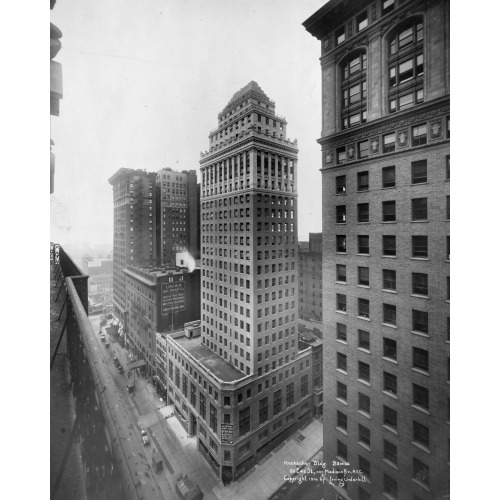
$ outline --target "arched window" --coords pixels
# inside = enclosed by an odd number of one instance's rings
[[[341,65],[342,81],[341,87],[342,95],[342,109],[341,113],[342,121],[342,130],[359,125],[366,122],[366,96],[367,92],[366,73],[366,52],[358,52],[345,60]]]
[[[389,39],[389,56],[388,61],[389,77],[388,96],[390,113],[403,110],[422,102],[424,98],[424,87],[423,83],[424,67],[423,38],[423,23],[420,19],[401,26]]]

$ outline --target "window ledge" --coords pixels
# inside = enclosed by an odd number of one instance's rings
[[[371,452],[373,450],[371,450],[370,446],[363,442],[359,441],[358,440],[358,445],[359,445],[365,449]]]
[[[342,403],[347,406],[347,401],[337,397],[336,400]]]
[[[347,345],[347,341],[342,340],[340,339],[336,339],[336,341],[344,345]]]
[[[429,296],[418,294],[413,293],[409,295],[412,297],[419,298],[427,300],[429,300]]]
[[[334,253],[341,255],[345,255],[348,253],[346,252],[337,251]]]
[[[341,373],[345,375],[347,375],[347,371],[340,368],[336,368],[336,371]]]
[[[397,500],[396,497],[392,496],[392,495],[385,492],[382,492],[383,496],[389,500]]]
[[[382,289],[381,291],[394,294],[397,294],[397,291],[396,290],[386,289]]]
[[[383,424],[382,427],[394,434],[396,435],[400,435],[399,434],[396,429],[385,424]]]
[[[369,414],[362,410],[357,410],[358,413],[371,420],[371,416]]]
[[[427,257],[411,257],[411,260],[422,261],[428,261],[431,260]]]
[[[387,323],[383,322],[382,321],[382,325],[385,326],[395,329],[397,329],[397,325]]]
[[[395,255],[387,255],[383,254],[382,257],[384,258],[388,258],[395,259],[398,257]]]
[[[357,253],[356,255],[359,256],[368,257],[371,255],[368,253]]]
[[[358,378],[357,381],[364,384],[365,385],[371,387],[371,383],[362,379]]]
[[[412,478],[412,480],[413,482],[421,487],[428,492],[430,492],[430,491],[429,487],[425,484],[421,482],[414,478]]]
[[[411,407],[427,415],[430,415],[430,412],[426,409],[420,406],[413,404],[412,403]]]
[[[337,426],[336,425],[336,429],[342,433],[347,436],[348,434],[346,430]]]
[[[397,466],[392,462],[389,460],[385,458],[383,458],[383,462],[385,463],[395,470],[399,470]]]
[[[411,369],[412,371],[423,375],[428,377],[430,376],[429,373],[423,370],[418,368],[412,367]]]
[[[359,319],[365,321],[371,322],[370,321],[372,320],[368,317],[360,316],[358,314],[357,319]]]
[[[370,224],[370,221],[357,221],[357,224],[362,225]]]
[[[397,365],[398,364],[397,360],[388,357],[382,356],[382,359],[390,362]]]
[[[397,395],[389,391],[385,390],[383,390],[382,393],[394,399],[398,400],[398,399]]]
[[[429,334],[422,332],[412,330],[411,333],[422,337],[428,338],[430,337]]]
[[[346,311],[336,310],[336,313],[343,314],[343,315],[347,315],[347,312]]]
[[[418,442],[412,441],[412,445],[413,445],[421,450],[422,450],[427,453],[430,454],[430,450],[426,447]]]
[[[357,287],[366,289],[370,289],[371,287],[369,285],[357,284]]]
[[[344,281],[340,281],[336,280],[335,283],[335,284],[339,284],[346,285],[348,284]]]
[[[395,224],[398,222],[396,221],[381,221],[381,224]]]
[[[429,220],[427,219],[423,220],[412,220],[409,222],[414,223],[429,223]]]
[[[357,347],[357,349],[365,353],[370,354],[372,353],[367,349],[362,347]]]
[[[384,187],[384,185],[381,189],[385,190],[386,189],[396,189],[396,186],[390,186]],[[386,154],[385,152],[384,154]]]

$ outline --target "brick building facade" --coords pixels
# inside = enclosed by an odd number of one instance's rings
[[[321,41],[323,85],[323,116],[321,137],[323,186],[324,370],[324,451],[326,460],[344,460],[362,471],[366,482],[348,483],[338,490],[343,499],[390,498],[432,499],[449,495],[449,351],[450,208],[449,185],[450,172],[449,63],[449,1],[352,1],[331,0],[304,23],[307,30]]]

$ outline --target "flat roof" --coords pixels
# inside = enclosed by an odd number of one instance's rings
[[[183,335],[173,339],[177,342],[202,365],[216,377],[224,382],[232,382],[243,378],[247,376],[241,371],[206,347],[201,341],[201,337],[197,337],[189,339]]]

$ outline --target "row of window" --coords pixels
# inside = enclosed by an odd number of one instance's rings
[[[428,198],[424,197],[422,198],[413,198],[410,200],[411,204],[411,221],[428,221]],[[382,214],[381,222],[396,222],[396,200],[381,201]],[[357,203],[357,223],[370,223],[370,207],[369,203]],[[336,205],[335,223],[340,224],[347,224],[347,205]],[[450,220],[450,196],[446,195],[446,220]]]
[[[428,259],[429,256],[428,235],[411,235],[411,257],[413,258]],[[396,237],[395,235],[382,235],[382,256],[389,257],[397,257]],[[370,255],[370,242],[369,235],[357,235],[357,254],[362,255]],[[336,235],[336,252],[338,253],[347,254],[347,235]],[[450,237],[446,235],[447,241],[447,260],[450,260]]]
[[[429,181],[427,159],[411,162],[411,174],[410,179],[411,185],[425,184]],[[396,166],[388,166],[381,169],[381,188],[392,188],[396,187]],[[370,176],[368,171],[357,172],[357,179],[356,188],[357,192],[370,191]],[[345,195],[347,191],[346,175],[336,176],[335,193],[338,195]],[[450,157],[449,154],[446,158],[445,180],[450,180]]]

